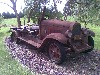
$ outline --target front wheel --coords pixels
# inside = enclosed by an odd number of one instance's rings
[[[65,50],[63,45],[57,41],[53,41],[55,42],[51,42],[49,45],[49,51],[48,49],[50,60],[51,58],[51,61],[59,65],[60,64],[64,62],[65,58]]]
[[[92,48],[84,51],[83,53],[87,53],[92,51],[94,47],[94,41],[92,37],[90,35],[88,38],[88,45],[92,47]]]

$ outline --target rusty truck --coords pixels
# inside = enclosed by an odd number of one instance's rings
[[[70,51],[74,53],[87,53],[92,51],[94,47],[94,42],[93,38],[95,35],[95,33],[87,28],[82,28],[81,24],[77,22],[71,22],[62,20],[54,19],[48,19],[44,18],[45,14],[46,7],[45,7],[42,13],[42,15],[39,19],[38,21],[38,25],[33,25],[32,29],[25,26],[23,28],[19,27],[21,28],[11,28],[12,34],[11,33],[11,38],[12,40],[17,42],[24,41],[41,50],[42,48],[42,50],[46,50],[47,51],[49,56],[51,60],[52,61],[56,63],[57,64],[62,64],[60,63],[64,62],[66,55],[67,51]]]

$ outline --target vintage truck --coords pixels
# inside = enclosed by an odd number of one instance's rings
[[[65,60],[66,54],[69,50],[70,51],[74,53],[82,53],[82,52],[86,53],[92,51],[94,47],[94,41],[92,37],[96,36],[95,35],[95,33],[87,28],[82,28],[80,23],[76,22],[72,22],[60,20],[54,19],[45,19],[44,17],[45,9],[47,8],[44,8],[44,10],[41,17],[40,16],[38,23],[38,27],[37,25],[32,28],[27,28],[26,26],[23,28],[11,28],[12,33],[11,36],[11,40],[16,41],[17,43],[21,41],[24,41],[28,43],[37,48],[40,50],[45,50],[47,51],[49,56],[51,60],[52,61],[56,63],[56,64],[60,64]]]

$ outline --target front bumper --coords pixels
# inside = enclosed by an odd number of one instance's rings
[[[90,46],[86,43],[75,43],[74,45],[73,43],[73,48],[76,54],[77,53],[84,52],[84,51],[92,48],[91,46]]]

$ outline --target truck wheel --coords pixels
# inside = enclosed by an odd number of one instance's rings
[[[94,47],[94,41],[92,37],[90,35],[88,38],[88,45],[91,46],[92,46],[92,48],[84,51],[83,53],[87,53],[92,51]]]
[[[59,65],[60,64],[64,62],[65,58],[65,51],[64,46],[60,43],[56,41],[55,42],[51,42],[49,45],[49,49],[48,50],[49,56],[52,62],[53,62]]]

